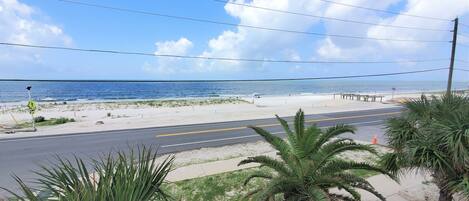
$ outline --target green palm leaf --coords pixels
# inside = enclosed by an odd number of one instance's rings
[[[161,188],[164,183],[165,178],[171,169],[172,163],[175,157],[168,157],[159,163],[156,163],[157,159],[157,153],[150,147],[138,147],[136,153],[132,148],[129,154],[122,152],[118,152],[114,155],[109,154],[105,157],[96,160],[92,160],[91,165],[92,169],[81,159],[75,156],[73,160],[64,159],[57,156],[57,163],[47,166],[41,166],[41,171],[35,172],[38,177],[37,182],[39,186],[37,190],[27,187],[21,179],[15,176],[15,179],[21,188],[23,195],[14,194],[10,191],[14,197],[20,200],[48,200],[71,201],[105,201],[109,200],[118,201],[166,200],[170,198],[168,194]]]
[[[388,121],[386,129],[386,134],[389,140],[389,144],[394,151],[393,153],[384,155],[381,160],[381,166],[397,175],[401,172],[405,172],[409,170],[415,170],[429,172],[434,176],[434,181],[440,189],[440,200],[450,199],[456,193],[465,192],[469,192],[469,185],[454,185],[459,183],[461,175],[467,175],[469,164],[469,97],[451,94],[439,97],[433,96],[429,98],[423,96],[419,99],[415,99],[408,102],[403,106],[408,110],[400,117],[394,118]]]
[[[268,168],[275,173],[269,173],[257,172],[247,177],[246,183],[248,183],[254,178],[263,178],[268,185],[257,188],[246,195],[254,200],[268,200],[279,196],[283,196],[284,200],[301,201],[360,200],[360,195],[356,189],[362,189],[382,198],[364,178],[354,174],[351,170],[358,169],[367,170],[392,175],[383,169],[374,164],[368,163],[357,163],[343,160],[338,157],[341,153],[359,151],[374,154],[378,154],[373,147],[356,143],[352,140],[346,138],[342,139],[338,138],[341,134],[355,132],[355,127],[346,125],[337,125],[323,130],[315,125],[310,126],[306,128],[304,123],[305,121],[303,111],[299,110],[296,114],[293,122],[294,130],[291,130],[288,122],[276,116],[287,135],[286,140],[273,135],[267,131],[257,127],[250,127],[257,133],[263,137],[272,147],[278,151],[279,159],[275,159],[264,156],[250,157],[240,162],[240,165],[251,163],[259,163],[261,167]],[[349,196],[329,193],[329,188],[342,188],[344,191],[348,192]]]

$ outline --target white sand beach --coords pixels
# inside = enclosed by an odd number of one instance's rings
[[[352,100],[342,100],[338,95],[334,96],[330,94],[320,95],[306,95],[274,96],[267,96],[259,98],[249,98],[229,99],[229,101],[215,101],[205,104],[199,103],[207,100],[202,100],[181,104],[182,100],[166,101],[164,105],[157,101],[153,103],[149,102],[141,103],[134,101],[108,102],[70,102],[66,104],[60,103],[39,103],[39,110],[34,116],[42,116],[47,119],[64,117],[72,118],[76,121],[64,124],[51,126],[39,126],[37,132],[16,132],[12,134],[4,134],[8,129],[18,124],[30,121],[31,117],[23,104],[1,104],[0,117],[0,128],[3,127],[3,132],[0,132],[0,137],[38,135],[45,135],[125,129],[178,125],[216,122],[267,118],[272,118],[276,113],[280,116],[292,116],[300,108],[304,110],[306,114],[314,114],[384,108],[396,106],[395,102],[390,102],[392,94],[379,94],[384,96],[383,102],[367,102]],[[394,100],[406,97],[419,97],[421,93],[411,93],[407,94],[394,94]]]

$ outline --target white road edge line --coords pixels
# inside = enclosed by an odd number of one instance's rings
[[[230,140],[248,138],[253,137],[257,137],[260,135],[247,135],[243,136],[233,137],[208,140],[192,142],[182,143],[166,145],[159,146],[162,148],[165,148],[172,147],[188,145],[199,144],[207,143],[212,142],[216,142]],[[359,125],[371,123],[382,122],[385,120],[374,120],[376,121],[361,122],[346,124],[349,125]],[[282,134],[285,132],[273,132],[272,134],[276,135],[278,134]],[[328,128],[326,127],[319,127],[322,128]]]

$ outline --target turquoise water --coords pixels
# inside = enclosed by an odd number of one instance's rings
[[[388,81],[344,80],[306,80],[304,81],[257,82],[42,82],[20,81],[0,81],[0,102],[10,102],[23,101],[27,99],[27,95],[26,86],[32,86],[32,95],[35,100],[53,100],[62,101],[85,100],[107,100],[130,99],[150,99],[173,98],[208,97],[241,96],[248,96],[254,93],[258,93],[266,95],[282,95],[308,93],[365,92],[390,92],[394,87],[399,92],[425,91],[442,90],[446,89],[446,81]],[[454,89],[464,89],[469,87],[469,82],[456,82],[452,85]]]

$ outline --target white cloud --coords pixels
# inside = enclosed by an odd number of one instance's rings
[[[152,64],[147,61],[143,66],[143,70],[149,72],[160,74],[171,74],[179,72],[183,72],[187,71],[187,66],[183,66],[187,64],[187,60],[182,59],[178,58],[164,57],[158,57],[156,64]],[[188,51],[193,47],[193,43],[186,38],[183,37],[176,41],[171,41],[157,42],[155,43],[156,47],[155,55],[187,55]]]
[[[326,39],[323,44],[317,51],[318,55],[324,58],[341,58],[342,56],[342,50],[334,44],[330,38],[326,38]]]
[[[208,41],[206,49],[197,55],[207,57],[301,60],[301,58],[325,59],[376,60],[397,60],[424,57],[428,57],[430,50],[422,43],[414,43],[351,39],[336,37],[313,37],[305,35],[249,28],[239,26],[234,28],[225,30]],[[350,23],[328,20],[320,21],[316,18],[286,14],[230,4],[225,4],[225,11],[231,16],[239,20],[239,24],[246,25],[291,30],[332,34],[380,38],[390,38],[416,40],[444,40],[450,33],[444,33],[412,30]],[[232,0],[236,3],[309,14],[328,17],[388,25],[423,27],[437,29],[450,28],[451,22],[439,22],[386,14],[317,1],[300,0]],[[443,18],[453,18],[458,15],[466,15],[469,10],[469,3],[463,3],[467,0],[455,0],[451,3],[439,0],[354,0],[351,4],[385,10],[400,8],[402,12],[425,16],[437,16]],[[164,62],[159,64],[160,72],[173,73],[182,71],[173,69],[179,68],[187,72],[203,73],[208,72],[215,74],[219,73],[260,72],[264,73],[274,66],[280,66],[281,64],[233,61],[202,60],[198,59],[191,62],[184,60],[173,60],[169,64]],[[294,70],[305,70],[302,65],[286,66]],[[282,69],[273,69],[277,74]],[[314,68],[322,68],[318,64]],[[308,68],[314,69],[309,64]]]
[[[425,16],[438,16],[438,18],[449,19],[453,19],[457,16],[463,15],[469,13],[469,2],[466,0],[454,0],[450,3],[445,1],[437,0],[427,0],[423,1],[413,0],[409,0],[406,7],[403,11],[405,14],[409,14]],[[404,31],[396,29],[387,29],[382,27],[374,26],[368,30],[368,36],[372,37],[393,38],[413,40],[441,40],[449,34],[443,32],[435,32],[412,30],[414,31]],[[423,27],[433,29],[452,29],[451,22],[443,21],[436,21],[401,15],[382,19],[381,24],[400,25],[419,27]],[[382,41],[379,43],[385,47],[416,50],[425,47],[425,45],[421,43],[412,43],[392,42]]]
[[[50,23],[44,22],[40,19],[47,17],[32,7],[16,0],[0,0],[0,38],[2,38],[4,42],[49,45],[54,44],[67,45],[71,45],[72,39],[64,33],[62,29],[58,26]],[[32,62],[40,62],[40,51],[31,49],[19,48],[9,47],[11,48],[4,48],[0,53],[1,54],[0,59],[1,62],[8,62],[21,63],[21,61]]]
[[[189,49],[193,47],[193,45],[191,41],[190,41],[186,38],[183,37],[176,41],[171,41],[159,42],[155,43],[157,49],[155,52],[156,56],[158,54],[186,54]]]
[[[300,40],[304,36],[295,34],[247,28],[243,27],[238,27],[233,31],[226,31],[209,41],[208,47],[201,55],[206,56],[240,58],[248,58],[265,59],[282,56],[281,53]],[[283,29],[301,31],[306,31],[319,21],[312,19],[305,19],[304,17],[273,12],[231,4],[226,4],[225,9],[229,15],[239,19],[241,25],[245,25]],[[255,0],[251,1],[237,0],[233,2],[243,4],[247,4],[260,7],[264,7],[281,10],[289,10],[299,12],[304,12],[314,14],[318,14],[322,7],[322,3],[318,1],[298,0],[294,1],[282,0]],[[263,64],[241,62],[199,61],[197,66],[200,71],[239,71],[248,68],[264,68]]]
[[[368,56],[364,59],[372,57],[415,57],[423,52],[424,49],[427,54],[433,48],[442,48],[435,45],[429,45],[425,43],[399,42],[388,41],[382,40],[378,41],[372,40],[352,40],[336,38],[325,38],[318,49],[326,49],[330,46],[329,39],[335,46],[335,48],[340,50],[343,56],[358,58]],[[423,1],[419,0],[385,0],[381,1],[369,0],[359,0],[352,3],[359,6],[388,10],[393,5],[401,4],[405,7],[399,11],[408,14],[426,16],[433,16],[446,19],[450,19],[467,14],[469,11],[469,3],[465,0],[453,0],[450,2],[438,0],[427,0]],[[368,37],[373,38],[385,38],[411,40],[449,40],[451,34],[447,32],[424,31],[409,29],[393,28],[378,26],[351,24],[336,22],[326,22],[327,32]],[[350,19],[387,25],[417,27],[423,27],[431,29],[452,29],[452,22],[429,20],[401,15],[384,15],[381,13],[374,12],[331,4],[326,11],[324,15],[344,19]],[[319,52],[318,50],[318,56],[325,56]]]

